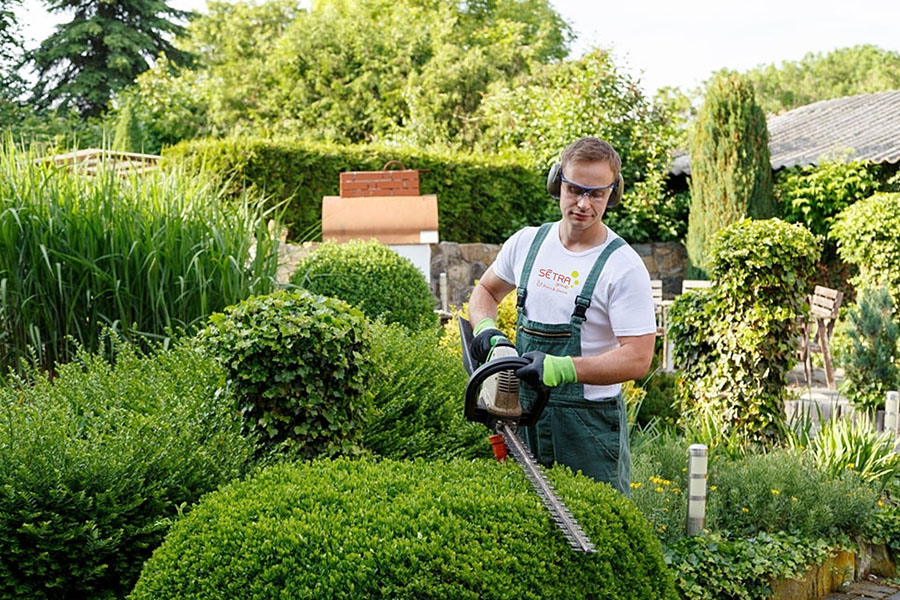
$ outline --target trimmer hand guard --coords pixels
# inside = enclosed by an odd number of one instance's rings
[[[492,360],[479,367],[475,368],[475,362],[469,352],[469,347],[473,338],[471,324],[462,317],[458,317],[463,353],[463,364],[470,376],[465,393],[465,409],[464,413],[467,420],[483,423],[490,427],[499,419],[485,409],[478,406],[478,398],[482,385],[489,377],[503,371],[514,370],[530,364],[530,360],[520,357],[505,357]],[[545,386],[532,387],[538,395],[529,407],[523,407],[521,416],[514,420],[517,426],[530,426],[537,422],[547,403],[550,393],[550,388]]]

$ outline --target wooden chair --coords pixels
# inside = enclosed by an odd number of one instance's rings
[[[837,318],[843,295],[840,291],[817,285],[809,298],[810,309],[809,318],[803,321],[801,330],[802,336],[800,352],[800,357],[803,362],[807,385],[811,387],[812,362],[811,357],[812,353],[822,353],[825,370],[826,382],[829,389],[835,389],[836,385],[830,350],[830,343]]]

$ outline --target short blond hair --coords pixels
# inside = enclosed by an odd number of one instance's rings
[[[621,172],[621,160],[615,149],[607,141],[594,137],[583,137],[573,142],[563,151],[560,162],[562,170],[569,164],[575,162],[607,162],[617,179]]]

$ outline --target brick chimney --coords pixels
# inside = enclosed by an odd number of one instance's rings
[[[401,170],[363,171],[340,172],[340,198],[364,197],[415,196],[419,196],[419,170]]]

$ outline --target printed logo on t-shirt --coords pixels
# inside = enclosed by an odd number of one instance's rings
[[[536,286],[550,290],[564,295],[568,294],[570,290],[580,283],[578,271],[572,271],[568,274],[558,272],[548,268],[537,270],[537,277]]]

